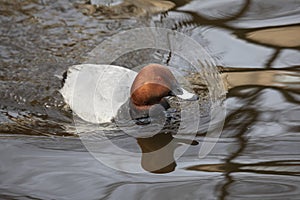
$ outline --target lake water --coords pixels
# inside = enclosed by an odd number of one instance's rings
[[[137,1],[133,4],[116,4],[113,11],[103,7],[95,8],[83,1],[63,0],[0,0],[0,138],[0,199],[257,199],[300,199],[300,185],[300,60],[300,1],[290,0],[283,1],[275,0],[258,1],[254,0],[237,1],[233,0],[220,1],[202,0],[174,0],[176,7],[167,13],[157,14],[155,10],[163,10],[162,4],[147,4],[148,1]],[[174,141],[174,135],[167,133],[154,138],[137,140],[107,125],[92,125],[75,119],[58,90],[62,87],[62,76],[69,66],[87,62],[87,55],[102,42],[125,30],[147,26],[165,28],[181,32],[198,42],[208,53],[218,66],[214,68],[228,91],[222,102],[226,109],[226,114],[220,138],[207,141],[204,132],[198,131],[191,146],[183,139],[174,142],[186,148],[182,156],[175,159],[172,154],[177,155],[177,146],[154,158],[156,165],[171,157],[172,163],[160,171],[151,171],[148,167],[152,158],[146,157],[134,159],[120,155],[110,146],[100,139],[97,145],[104,149],[100,158],[92,152],[87,140],[78,137],[78,127],[90,139],[100,130],[105,130],[106,135],[114,145],[132,152],[140,152]],[[128,53],[113,63],[130,67],[142,59],[145,63],[150,55],[155,54],[155,58],[178,65],[183,61],[175,57],[168,59],[169,52],[146,51],[142,52],[135,57]],[[199,152],[204,142],[216,143],[211,151],[203,158],[199,158]],[[187,125],[187,130],[193,130],[192,125]]]

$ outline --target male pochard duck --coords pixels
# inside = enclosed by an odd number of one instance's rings
[[[130,115],[132,119],[146,118],[149,114],[150,108],[154,105],[160,105],[166,109],[170,107],[165,97],[170,96],[176,96],[182,99],[191,100],[197,100],[197,96],[184,90],[179,84],[169,67],[158,64],[150,64],[142,68],[139,73],[123,67],[111,65],[82,64],[73,66],[68,69],[67,76],[63,87],[60,91],[66,102],[74,112],[81,118],[86,121],[94,123],[105,123],[110,122],[120,113],[119,109],[127,104]]]

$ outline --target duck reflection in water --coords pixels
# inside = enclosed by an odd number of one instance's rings
[[[197,145],[198,143],[197,141],[193,140],[174,138],[171,133],[160,133],[148,138],[137,138],[137,142],[140,147],[142,151],[141,166],[147,171],[154,173],[168,173],[174,171],[177,165],[174,156],[174,152],[177,147],[179,147],[181,143],[192,145]]]

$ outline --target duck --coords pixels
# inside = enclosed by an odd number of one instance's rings
[[[171,107],[166,97],[175,96],[183,100],[193,101],[198,100],[198,96],[184,89],[179,83],[172,72],[170,67],[154,63],[150,63],[145,66],[138,72],[129,69],[121,66],[97,64],[86,64],[74,65],[69,68],[65,77],[63,86],[59,91],[62,95],[66,103],[73,112],[80,118],[87,122],[100,124],[105,123],[112,123],[120,114],[124,113],[124,108],[129,114],[131,119],[141,122],[141,119],[147,119],[150,114],[150,110],[157,105],[165,110]]]

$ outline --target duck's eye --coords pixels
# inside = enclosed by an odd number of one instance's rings
[[[169,91],[168,96],[177,96],[172,92],[174,91]]]

